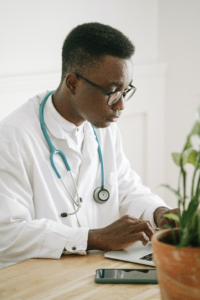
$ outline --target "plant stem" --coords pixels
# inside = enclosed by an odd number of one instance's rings
[[[182,217],[181,208],[182,201],[180,198],[178,201],[178,214],[180,222],[179,223],[179,232],[178,230],[179,241],[181,241],[182,235],[182,224],[181,220],[182,222],[181,215]]]
[[[196,196],[197,194],[199,198],[200,190],[200,173],[199,176],[196,189]]]
[[[194,194],[194,187],[195,179],[198,168],[198,167],[197,165],[194,171],[194,173],[192,179],[191,193],[191,200],[193,198]]]
[[[197,155],[196,159],[196,163],[194,173],[192,179],[191,194],[191,199],[193,198],[194,194],[194,189],[195,179],[197,171],[199,168],[200,158],[200,154],[199,156],[200,152],[200,146],[199,148],[199,153]]]
[[[181,170],[180,171],[178,181],[178,191],[180,194],[180,190],[181,178],[181,173],[182,175]]]
[[[183,176],[183,211],[185,211],[185,207],[186,193],[186,172],[183,167],[183,156],[182,158],[183,153],[182,153],[180,161],[181,172]]]

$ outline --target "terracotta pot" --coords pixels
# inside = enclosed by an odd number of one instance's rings
[[[157,268],[157,272],[161,295],[161,300],[200,300],[200,247],[186,247],[176,250],[173,245],[171,231],[167,229],[168,230],[162,230],[154,234],[152,241],[153,243],[153,259],[155,264]]]

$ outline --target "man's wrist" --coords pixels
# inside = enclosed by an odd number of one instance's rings
[[[157,227],[159,227],[157,221],[160,214],[162,212],[163,215],[164,213],[164,211],[170,209],[167,207],[159,207],[154,211],[153,218],[154,216],[154,221]]]
[[[88,233],[88,237],[87,250],[101,250],[101,242],[102,238],[101,229],[90,229]]]

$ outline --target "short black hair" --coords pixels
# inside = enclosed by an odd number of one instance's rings
[[[125,59],[129,59],[134,54],[135,48],[133,44],[123,33],[116,29],[108,25],[106,25],[99,23],[96,22],[92,23],[87,23],[80,25],[76,27],[69,33],[64,42],[62,50],[62,78],[68,72],[80,72],[86,65],[90,66],[96,61],[100,61],[104,55],[109,55]]]

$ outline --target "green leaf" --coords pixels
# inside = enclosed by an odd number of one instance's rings
[[[186,150],[182,153],[183,166],[184,165],[188,162],[188,159],[192,152],[194,151],[193,148],[190,148]]]
[[[189,223],[188,224],[189,229],[191,234],[191,240],[195,240],[195,242],[197,242],[198,232],[198,211],[196,210],[193,215]]]
[[[191,140],[190,142],[191,138],[191,135],[188,135],[187,138],[187,140],[183,150],[185,151],[186,150],[192,147]]]
[[[165,214],[164,217],[167,217],[165,218],[171,219],[178,222],[180,221],[179,215],[178,217],[176,214],[170,213],[169,214]]]
[[[175,248],[177,249],[187,246],[191,245],[190,244],[190,236],[188,227],[185,227],[182,232],[181,239],[179,245]]]
[[[184,151],[182,152],[184,153],[172,153],[172,157],[174,161],[177,166],[181,166],[181,156],[182,158],[182,165],[185,165],[186,163],[190,163],[194,165],[194,166],[196,165],[197,151],[195,150],[192,149],[194,148],[190,148]]]
[[[164,184],[160,185],[169,189],[169,190],[175,194],[178,198],[179,199],[181,199],[181,197],[180,193],[176,190],[172,188],[168,185]]]
[[[180,166],[181,153],[172,153],[172,156],[173,160],[177,166]]]
[[[190,202],[187,210],[185,212],[184,210],[180,221],[181,223],[182,228],[183,228],[188,224],[186,223],[190,222],[193,215],[197,209],[199,204],[199,198],[200,197],[196,196],[192,198]]]
[[[190,134],[190,136],[197,134],[200,135],[200,123],[198,122],[196,122]]]
[[[199,153],[195,150],[193,150],[189,155],[187,161],[189,163],[195,166],[196,166],[197,158],[197,154]]]

